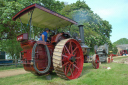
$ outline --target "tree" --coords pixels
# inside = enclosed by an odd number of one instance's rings
[[[12,17],[21,10],[27,6],[28,6],[35,3],[42,5],[45,7],[57,12],[58,11],[59,11],[64,7],[64,3],[62,2],[57,1],[53,0],[14,0],[16,1],[12,0],[2,0],[0,4],[0,30],[1,28],[0,33],[0,41],[1,45],[0,50],[4,51],[8,54],[13,58],[15,58],[17,56],[18,59],[19,53],[22,49],[20,47],[20,43],[16,41],[17,34],[18,35],[22,33],[25,33],[25,30],[28,32],[29,32],[29,26],[25,24],[23,24],[23,28],[24,27],[26,28],[24,29],[21,29],[21,24],[18,22],[12,21]],[[42,31],[42,29],[40,28],[34,27],[33,31],[33,35],[34,37],[38,35],[40,33],[37,33]]]
[[[128,39],[126,38],[122,38],[118,40],[113,43],[114,46],[124,44],[128,44]]]
[[[77,1],[77,2],[70,5],[66,5],[60,12],[61,14],[70,18],[78,22],[79,25],[82,24],[84,25],[84,29],[85,43],[89,46],[93,48],[96,45],[102,45],[106,43],[107,43],[111,46],[112,46],[109,37],[110,39],[110,33],[113,31],[111,30],[112,28],[108,21],[104,20],[101,19],[103,18],[101,18],[96,14],[93,13],[93,11],[91,11],[87,4],[83,1],[79,1],[81,0]],[[79,33],[78,27],[74,26],[72,26],[71,29],[72,32],[75,33],[73,32]]]
[[[93,11],[91,11],[89,7],[85,2],[86,1],[80,1],[80,0],[75,3],[68,5],[66,5],[65,7],[64,2],[62,2],[54,0],[14,0],[2,0],[4,1],[0,1],[0,22],[0,41],[1,45],[0,46],[0,50],[4,51],[9,54],[12,58],[18,57],[21,50],[20,45],[20,43],[16,41],[16,36],[22,33],[25,33],[25,29],[28,32],[29,32],[29,26],[25,24],[22,26],[26,28],[24,29],[21,29],[21,24],[18,22],[12,21],[12,17],[22,9],[25,8],[25,7],[35,3],[39,4],[56,12],[58,12],[63,15],[69,18],[76,20],[78,23],[79,24],[83,24],[84,26],[84,32],[85,32],[84,36],[86,36],[85,39],[86,44],[91,47],[93,47],[95,44],[100,45],[106,43],[106,42],[110,44],[111,43],[109,39],[112,27],[111,26],[108,21],[104,20],[101,19],[98,15],[93,13]],[[36,36],[42,31],[42,29],[37,27],[34,27],[33,32],[32,30],[33,34],[31,34],[35,37]],[[77,26],[73,25],[72,24],[70,31],[71,29],[71,34],[73,34],[75,32],[79,34],[79,30]],[[67,30],[71,27],[67,27],[66,29],[65,27],[65,31],[69,31]],[[59,31],[63,31],[63,29],[59,29]]]

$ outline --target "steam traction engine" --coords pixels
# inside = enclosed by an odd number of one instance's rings
[[[96,54],[99,55],[100,62],[107,62],[108,63],[113,62],[113,57],[111,53],[108,58],[108,47],[110,47],[106,44],[103,45],[100,45],[98,48],[97,44],[94,48]]]
[[[82,71],[83,67],[84,59],[84,55],[82,54],[86,54],[87,50],[88,49],[84,43],[84,36],[83,29],[83,25],[79,25],[80,34],[81,40],[81,42],[78,41],[72,38],[68,33],[64,33],[64,32],[52,35],[49,36],[50,41],[45,43],[44,41],[36,41],[31,39],[31,25],[42,28],[46,28],[46,27],[50,29],[57,29],[72,25],[74,24],[77,25],[77,22],[74,21],[59,14],[48,9],[37,4],[33,4],[25,8],[16,14],[12,19],[20,22],[26,24],[29,22],[30,26],[30,31],[28,36],[28,33],[24,33],[20,35],[17,37],[17,41],[19,41],[23,50],[22,52],[21,50],[21,59],[23,63],[24,68],[26,71],[30,71],[32,73],[36,75],[43,75],[52,72],[54,69],[58,76],[64,79],[75,79],[79,77]],[[94,68],[98,69],[99,67],[99,59],[97,54],[97,58],[95,55],[94,58],[93,63],[95,64]],[[28,20],[28,15],[30,18],[30,20]]]

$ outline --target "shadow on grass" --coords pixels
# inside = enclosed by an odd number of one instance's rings
[[[33,75],[37,77],[34,78],[44,80],[49,80],[45,77],[50,76],[51,76],[51,77],[50,81],[51,80],[55,78],[58,78],[57,74],[54,72],[50,73],[52,74],[41,75],[43,76],[39,76]]]
[[[87,74],[92,71],[94,70],[98,70],[96,69],[94,69],[92,65],[92,63],[84,63],[83,69],[81,74],[80,77]],[[61,78],[58,76],[57,75],[54,70],[50,75],[51,75],[51,80],[58,78]],[[46,80],[47,80],[46,76],[48,75],[43,75],[41,76],[37,76],[36,78],[43,80],[41,79]]]
[[[82,71],[82,75],[81,76],[88,74],[90,71],[95,70],[92,65],[92,63],[84,63],[83,70]]]
[[[92,63],[84,63],[83,70],[82,71],[82,75],[86,75],[87,74],[90,72],[98,70],[98,69],[94,69],[92,65]],[[103,67],[108,67],[106,66],[111,65],[111,63],[107,64],[109,63],[103,62],[105,63],[100,64],[99,69],[105,69],[107,69]]]

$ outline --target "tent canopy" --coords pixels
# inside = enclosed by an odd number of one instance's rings
[[[37,4],[32,4],[34,5],[31,5],[23,9],[15,15],[12,19],[15,21],[15,20],[20,22],[20,18],[22,22],[23,23],[28,24],[28,22],[30,19],[31,13],[32,15],[32,25],[37,27],[44,28],[51,28],[49,29],[60,28],[64,27],[74,24],[78,25],[76,24],[78,23],[74,21],[55,12],[52,11],[44,7]]]

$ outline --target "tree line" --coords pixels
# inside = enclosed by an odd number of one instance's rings
[[[28,33],[29,29],[30,28],[26,26],[28,25],[23,24],[25,28],[25,31],[24,29],[21,29],[21,24],[18,22],[12,21],[12,17],[21,10],[27,6],[28,6],[35,3],[39,4],[45,7],[61,14],[62,15],[63,15],[78,22],[78,24],[83,24],[84,26],[84,32],[85,40],[85,44],[92,48],[92,52],[94,51],[93,48],[96,45],[102,45],[106,43],[108,43],[111,50],[112,46],[112,44],[110,40],[110,33],[112,32],[112,28],[111,23],[110,25],[108,21],[102,19],[99,15],[94,13],[91,9],[86,3],[85,1],[81,1],[79,0],[75,3],[67,5],[64,4],[64,2],[62,2],[54,0],[0,0],[0,38],[0,49],[1,51],[5,51],[12,59],[19,58],[19,52],[22,50],[20,46],[20,43],[16,41],[16,39],[17,35],[18,35],[25,32],[26,29]],[[79,37],[79,30],[77,26],[73,25],[72,25],[70,29],[72,35],[74,34],[72,33],[77,33]],[[34,36],[38,36],[39,32],[43,31],[42,30],[42,28],[37,28],[36,26],[33,30],[33,34]],[[65,27],[65,31],[68,31],[68,26],[66,29]],[[61,29],[59,29],[59,31],[64,31]]]

